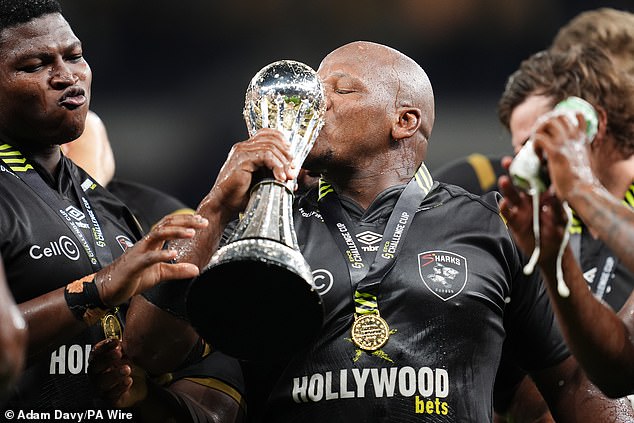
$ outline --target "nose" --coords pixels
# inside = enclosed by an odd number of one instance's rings
[[[58,89],[62,89],[77,83],[80,77],[74,73],[66,64],[61,64],[53,67],[51,71],[50,78],[50,83],[53,88]]]

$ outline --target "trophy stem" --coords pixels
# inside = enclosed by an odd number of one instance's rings
[[[240,239],[270,239],[283,244],[293,249],[299,250],[291,214],[292,210],[293,195],[291,190],[286,185],[274,180],[264,180],[253,187],[250,198],[242,218],[228,242],[233,242]]]

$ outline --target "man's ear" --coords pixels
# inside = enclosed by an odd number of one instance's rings
[[[598,119],[597,132],[590,144],[591,149],[595,150],[602,147],[606,139],[607,129],[607,115],[606,110],[600,107],[595,107],[597,114]]]
[[[603,140],[606,136],[607,130],[607,115],[606,110],[600,107],[596,107],[595,109],[597,113],[598,121],[597,129],[597,133],[594,138],[595,139]],[[594,139],[593,141],[592,143],[594,143]]]
[[[411,107],[403,108],[405,107],[399,109],[398,120],[392,125],[392,138],[395,140],[399,140],[408,138],[414,135],[419,130],[421,123],[421,110],[417,108]]]

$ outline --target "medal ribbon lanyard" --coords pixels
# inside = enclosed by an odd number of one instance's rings
[[[13,171],[16,176],[26,184],[48,205],[70,230],[82,246],[90,262],[92,268],[95,273],[113,260],[112,253],[108,247],[100,224],[87,197],[83,192],[81,184],[71,172],[70,176],[73,187],[83,213],[89,226],[92,237],[88,240],[67,211],[68,207],[73,205],[63,198],[46,184],[39,174],[20,152],[8,145],[9,144],[0,145],[0,159]],[[19,162],[20,166],[16,166]]]
[[[385,228],[379,249],[373,262],[369,265],[363,258],[359,251],[355,238],[350,232],[353,224],[342,208],[340,201],[331,185],[324,180],[320,180],[319,193],[320,210],[325,222],[342,254],[346,259],[352,286],[357,286],[354,293],[355,311],[356,315],[379,314],[377,298],[379,284],[394,264],[404,241],[417,209],[431,189],[433,184],[433,180],[426,166],[422,163],[401,194],[392,212]]]

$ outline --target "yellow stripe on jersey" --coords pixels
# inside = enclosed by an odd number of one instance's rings
[[[634,184],[632,184],[626,192],[624,200],[625,203],[631,207],[634,208]]]
[[[319,183],[319,192],[318,201],[322,199],[328,194],[334,191],[331,184],[320,178]]]
[[[475,172],[481,188],[484,192],[488,190],[496,183],[496,176],[495,171],[489,159],[485,156],[481,154],[475,153],[468,156],[467,161],[471,165]]]
[[[34,169],[32,165],[26,162],[26,158],[22,157],[23,156],[21,152],[17,150],[12,150],[13,147],[8,144],[0,145],[0,160],[9,166],[10,169],[15,172],[25,172]],[[12,166],[9,164],[26,164],[23,166]]]
[[[414,175],[414,177],[419,187],[426,193],[430,190],[433,184],[433,179],[429,171],[423,162],[420,166]]]

